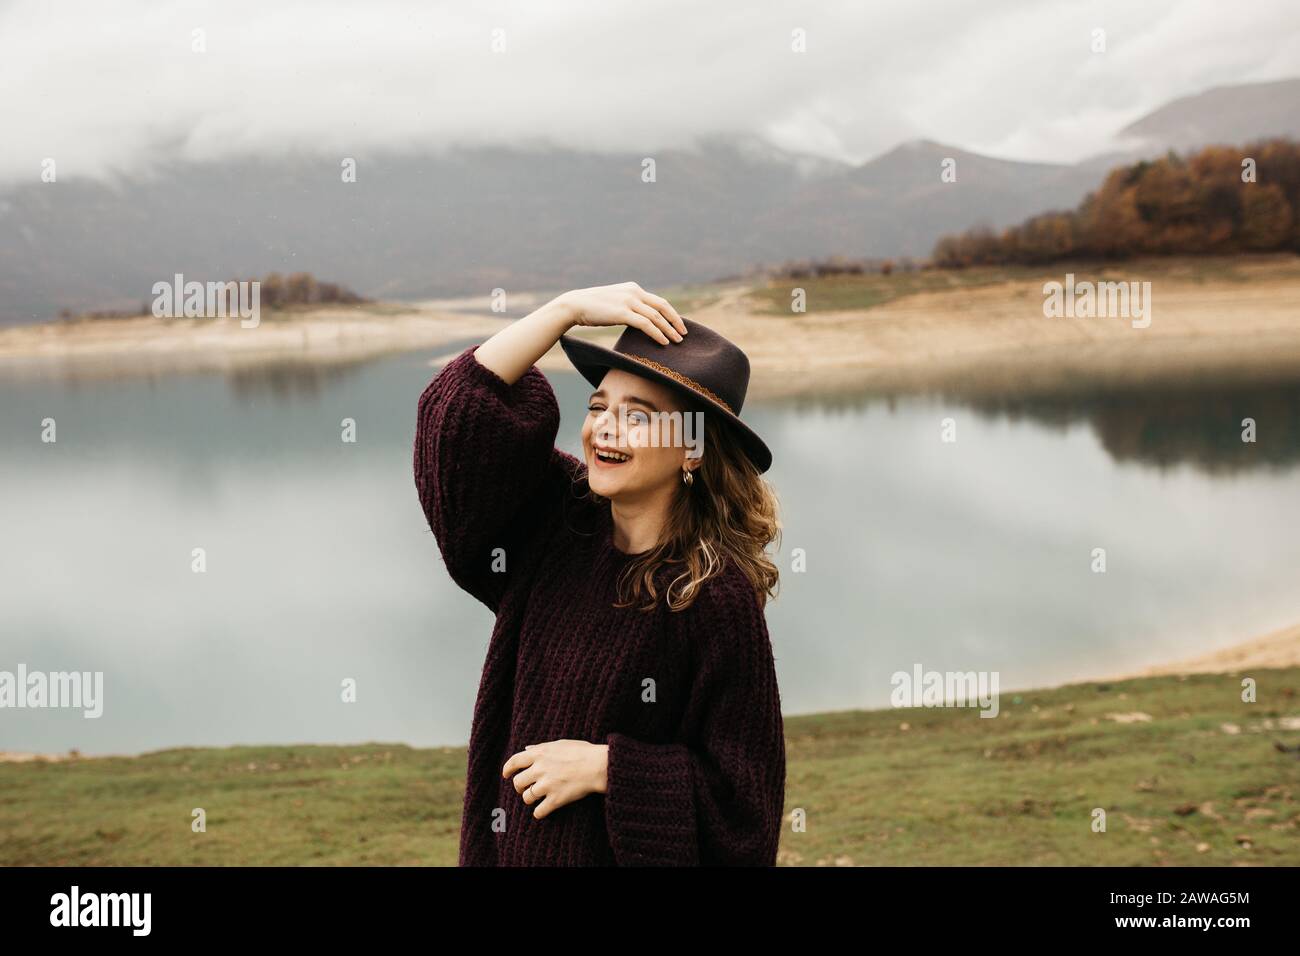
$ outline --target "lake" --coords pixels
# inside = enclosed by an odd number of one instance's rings
[[[428,353],[411,353],[345,367],[94,381],[0,378],[0,670],[104,672],[104,714],[91,720],[74,710],[0,710],[0,750],[124,753],[187,745],[394,742],[423,746],[465,744],[492,615],[448,580],[416,498],[411,469],[416,400],[432,374]],[[1300,383],[1260,383],[1249,388],[1143,392],[1033,401],[979,401],[953,396],[841,396],[750,404],[744,414],[775,451],[771,478],[783,500],[782,593],[767,611],[786,714],[887,706],[894,671],[996,670],[1003,691],[1104,676],[1229,645],[1300,620]],[[575,452],[588,388],[573,374],[555,374],[563,447]],[[1242,443],[1240,421],[1249,415],[1258,422],[1259,441]],[[343,418],[356,419],[357,442],[340,441]],[[357,702],[340,702],[340,682],[355,679]],[[57,422],[57,443],[40,441],[45,417]],[[193,548],[206,551],[206,574],[191,571]],[[1094,548],[1106,549],[1106,573],[1093,572]],[[795,548],[804,550],[806,571],[790,571]],[[942,441],[943,419],[952,418],[957,441]]]

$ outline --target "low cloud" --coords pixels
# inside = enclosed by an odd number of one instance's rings
[[[0,155],[0,182],[38,181],[42,159],[55,158],[60,178],[136,176],[163,162],[314,151],[344,156],[469,144],[559,145],[588,150],[650,152],[718,133],[757,133],[788,149],[859,162],[910,138],[925,138],[1014,158],[1069,161],[1108,149],[1110,136],[1126,123],[1175,97],[1216,85],[1293,76],[1300,61],[1300,5],[1284,0],[1233,5],[1214,0],[1077,3],[1036,0],[933,0],[865,5],[857,1],[698,4],[679,0],[634,4],[550,0],[546,3],[287,2],[151,3],[28,2],[0,8],[0,123],[7,141]],[[793,30],[807,30],[807,53],[791,53]],[[1090,50],[1093,28],[1107,30],[1107,52]],[[498,29],[507,49],[491,50]]]

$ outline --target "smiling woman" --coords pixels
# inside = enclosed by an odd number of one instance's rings
[[[739,419],[749,367],[741,352],[711,330],[682,318],[666,301],[627,284],[567,293],[450,362],[420,396],[414,465],[420,500],[453,580],[497,614],[473,717],[461,830],[460,865],[773,865],[779,840],[785,780],[783,721],[764,604],[776,585],[776,569],[764,551],[776,535],[775,500],[760,474],[771,461],[765,445]],[[582,372],[597,386],[583,424],[583,462],[554,447],[560,414],[550,385],[533,363],[577,323],[630,325],[613,350],[565,346]],[[655,412],[703,414],[709,441],[700,456],[688,457],[683,444],[640,445]],[[676,375],[631,373],[644,366],[632,356],[655,347]]]
[[[684,411],[669,388],[618,369],[610,369],[604,377],[600,388],[592,395],[582,432],[582,443],[589,471],[588,482],[591,491],[606,498],[630,501],[671,484],[679,475],[684,483],[691,484],[702,459],[685,455],[682,443],[673,441],[673,435],[664,428],[665,415],[676,415],[679,422]],[[648,547],[655,529],[642,522],[643,543]],[[618,544],[632,551],[646,550],[629,541],[619,539]]]

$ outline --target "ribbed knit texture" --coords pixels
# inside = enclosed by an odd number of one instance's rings
[[[419,498],[452,580],[496,613],[472,721],[459,852],[459,865],[774,865],[781,828],[785,778],[783,723],[771,645],[760,597],[734,564],[706,583],[696,601],[683,612],[669,612],[661,599],[653,612],[614,607],[618,572],[634,557],[616,549],[609,506],[586,500],[585,465],[554,447],[560,414],[551,385],[535,365],[512,386],[480,364],[470,348],[446,365],[420,396],[413,463]],[[609,745],[607,789],[556,809],[540,821],[500,771],[508,758],[526,745],[573,738]]]

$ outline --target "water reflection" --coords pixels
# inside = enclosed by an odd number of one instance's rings
[[[1135,388],[1024,397],[941,391],[931,394],[956,408],[969,408],[984,419],[1032,422],[1059,431],[1085,422],[1114,461],[1163,468],[1187,464],[1209,474],[1230,474],[1257,468],[1293,468],[1300,460],[1300,382],[1278,382],[1257,384]],[[917,396],[863,392],[806,396],[782,400],[771,404],[795,410],[855,414],[880,403],[891,410]],[[1255,422],[1254,442],[1242,441],[1245,419]]]
[[[1133,462],[1164,468],[1187,463],[1209,474],[1229,474],[1257,468],[1292,468],[1300,459],[1300,387],[1290,384],[1207,391],[1178,390],[1113,392],[1084,398],[1021,400],[1009,399],[972,401],[972,407],[986,416],[1029,420],[1060,428],[1086,420],[1109,455],[1117,462]],[[1254,441],[1243,441],[1246,419],[1254,422]]]
[[[1225,475],[1257,468],[1293,468],[1300,460],[1300,382],[1219,383],[1209,381],[1192,386],[1158,385],[1023,396],[945,389],[919,393],[839,390],[751,402],[751,407],[852,417],[878,405],[894,412],[900,404],[925,399],[940,401],[954,408],[967,408],[984,419],[1029,422],[1059,431],[1085,422],[1114,461],[1163,468],[1187,464],[1209,474]],[[55,384],[69,393],[95,393],[112,381],[146,384],[151,391],[166,391],[172,382],[205,378],[221,381],[236,399],[251,403],[267,400],[276,405],[315,401],[393,357],[366,356],[323,363],[292,359],[264,359],[224,369],[207,368],[189,373],[151,365],[143,358],[75,364],[19,365],[0,368],[0,384]],[[438,352],[453,355],[478,339],[450,343]],[[1254,442],[1242,441],[1245,419],[1255,422]]]
[[[242,400],[266,398],[283,403],[298,399],[317,398],[332,387],[357,375],[373,358],[345,362],[338,362],[322,365],[297,362],[274,362],[230,371],[224,377],[233,395]]]
[[[29,359],[0,362],[0,386],[37,388],[52,385],[71,393],[84,392],[95,393],[114,383],[130,386],[143,385],[155,389],[171,387],[177,380],[215,379],[225,381],[234,395],[253,398],[265,395],[278,400],[319,396],[333,384],[355,375],[385,356],[366,355],[319,361],[306,359],[234,354],[219,356],[202,354],[170,355],[143,354],[72,359]]]

